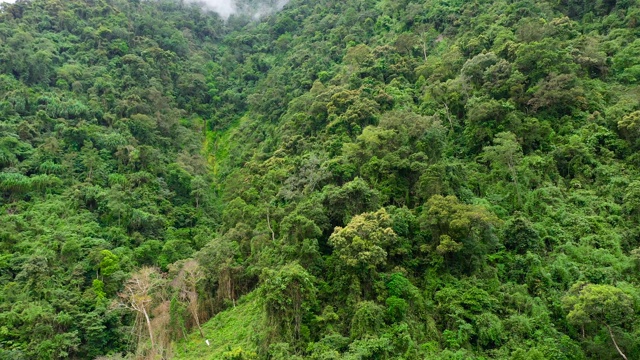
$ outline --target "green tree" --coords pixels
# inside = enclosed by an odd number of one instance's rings
[[[631,296],[615,286],[578,283],[572,287],[568,293],[563,299],[563,304],[567,312],[567,320],[572,324],[581,327],[583,334],[585,333],[585,328],[592,328],[597,329],[602,326],[606,327],[607,331],[616,350],[621,357],[627,360],[627,357],[619,346],[614,335],[614,327],[629,324],[635,313]]]
[[[262,275],[262,284],[259,291],[265,308],[267,325],[270,336],[266,343],[273,343],[277,339],[282,339],[300,346],[308,336],[308,330],[304,323],[305,316],[314,304],[316,300],[317,291],[315,283],[316,279],[297,263],[290,263],[277,270],[265,269]]]
[[[468,271],[479,265],[483,261],[483,257],[494,247],[496,242],[493,229],[501,222],[495,215],[482,206],[465,204],[459,201],[456,197],[435,195],[428,200],[419,219],[424,230],[430,231],[433,242],[433,247],[440,247],[438,252],[444,255],[449,265]]]
[[[392,228],[392,221],[385,209],[381,209],[374,213],[365,213],[353,217],[346,227],[336,227],[328,242],[334,249],[334,255],[346,273],[354,276],[365,286],[364,291],[365,299],[370,295],[372,283],[376,278],[379,270],[383,269],[387,262],[389,253],[393,251],[398,239]]]
[[[513,133],[508,132],[504,132],[496,135],[493,141],[495,145],[484,147],[483,152],[483,158],[488,161],[495,170],[506,173],[510,176],[515,190],[518,208],[522,206],[522,200],[521,191],[518,178],[518,167],[522,161],[523,156],[521,147]]]

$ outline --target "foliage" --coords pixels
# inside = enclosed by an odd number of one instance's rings
[[[640,258],[640,176],[639,1],[484,1],[237,0],[238,12],[226,19],[188,0],[20,1],[0,7],[0,357],[38,359],[134,358],[365,359],[640,359],[640,325],[637,320]]]

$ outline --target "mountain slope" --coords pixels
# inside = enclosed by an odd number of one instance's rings
[[[210,273],[226,272],[228,265],[206,261],[219,247],[233,249],[236,287],[257,282],[266,310],[258,357],[361,358],[620,358],[613,339],[630,359],[638,349],[636,319],[637,304],[635,191],[637,172],[634,113],[639,109],[637,79],[634,73],[638,14],[632,2],[444,2],[322,2],[311,5],[299,0],[268,20],[228,35],[238,62],[221,63],[223,73],[239,72],[252,86],[243,88],[250,120],[236,130],[235,145],[219,175],[225,179],[221,195],[226,204],[218,237],[196,256]],[[591,313],[604,304],[588,303],[596,288],[586,284],[601,284],[619,296],[624,313],[606,314],[610,324]],[[591,306],[585,317],[577,316],[578,307]],[[233,79],[221,87],[234,87]]]
[[[174,0],[69,2],[36,0],[5,7],[0,25],[0,68],[2,231],[0,257],[0,355],[11,358],[90,358],[102,355],[139,357],[309,359],[611,359],[640,357],[638,201],[639,37],[637,1],[457,1],[295,0],[271,16],[255,20],[237,14],[224,23],[216,15]]]
[[[174,2],[80,1],[33,1],[5,5],[0,15],[0,197],[2,233],[0,260],[0,358],[19,359],[87,358],[130,349],[132,316],[111,307],[129,273],[143,265],[165,266],[192,254],[206,242],[216,215],[206,190],[211,180],[201,149],[203,117],[207,113],[206,74],[208,43],[215,42],[223,28],[220,18]]]

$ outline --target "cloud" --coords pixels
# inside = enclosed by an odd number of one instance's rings
[[[188,0],[188,2],[196,3],[201,4],[205,7],[214,11],[220,14],[224,18],[228,18],[232,14],[236,13],[238,9],[237,8],[235,0]]]
[[[241,14],[248,15],[252,17],[258,17],[281,10],[290,0],[186,0],[189,2],[199,4],[218,13],[225,19],[234,14]]]
[[[234,14],[241,14],[248,15],[255,18],[281,10],[290,0],[186,0],[186,2],[200,4],[206,8],[214,11],[220,14],[225,19]],[[0,3],[13,3],[17,0],[0,0]]]

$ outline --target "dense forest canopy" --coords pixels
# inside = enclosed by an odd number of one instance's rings
[[[196,2],[176,0],[21,0],[0,5],[0,358],[5,359],[593,359],[640,359],[640,5],[637,0],[422,0],[290,0],[237,0],[234,11],[221,15]]]

